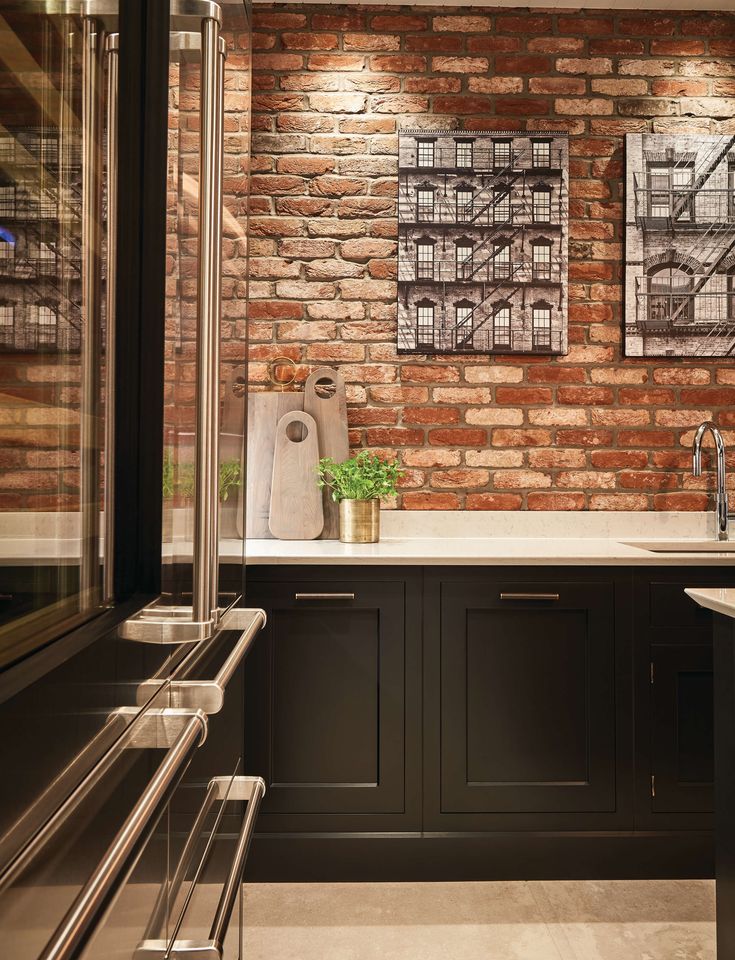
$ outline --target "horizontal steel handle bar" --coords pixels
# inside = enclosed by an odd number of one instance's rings
[[[207,725],[206,717],[198,713],[193,715],[169,751],[95,870],[82,889],[59,926],[40,955],[38,960],[73,960],[81,956],[92,935],[114,902],[152,832],[165,805],[176,788],[201,741]]]
[[[124,755],[131,756],[130,751],[150,747],[171,747],[192,714],[192,710],[150,709],[141,711],[140,707],[120,707],[111,713],[105,725],[59,776],[0,840],[0,891],[11,885],[27,868],[70,819],[89,795]],[[204,737],[206,737],[206,717],[202,711],[199,715],[205,724]]]
[[[558,601],[560,598],[560,593],[530,592],[500,592],[500,599],[506,601]]]
[[[319,592],[307,593],[297,592],[295,595],[295,600],[300,601],[325,600],[356,600],[356,594],[352,592]]]
[[[213,644],[218,642],[218,636],[204,642],[202,650],[194,650],[181,666],[180,679],[175,674],[163,692],[166,702],[175,707],[187,709],[199,709],[208,715],[218,713],[223,707],[226,688],[257,635],[265,624],[266,616],[264,610],[232,608],[222,616],[220,623],[221,631],[241,630],[241,634],[231,651],[214,678],[206,680],[186,679],[187,672],[191,673],[206,656]],[[160,682],[154,678],[139,685],[136,695],[138,704],[146,703],[160,687]]]

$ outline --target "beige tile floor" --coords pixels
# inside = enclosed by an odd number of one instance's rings
[[[250,960],[438,960],[715,960],[714,883],[706,881],[638,881],[582,882],[532,882],[308,884],[247,884],[245,890],[245,956]]]

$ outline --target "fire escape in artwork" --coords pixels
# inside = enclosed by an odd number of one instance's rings
[[[700,150],[680,152],[670,148],[661,151],[643,150],[644,173],[634,181],[636,221],[643,233],[644,243],[642,275],[637,278],[635,323],[637,332],[645,337],[683,337],[693,342],[692,356],[732,355],[735,351],[735,137],[721,137],[709,142]]]
[[[423,352],[511,353],[516,352],[561,353],[564,349],[564,333],[552,319],[560,312],[566,280],[566,183],[562,175],[564,154],[555,138],[507,133],[484,137],[456,131],[403,139],[399,159],[399,295],[415,326],[415,348]],[[418,288],[422,296],[411,300]]]

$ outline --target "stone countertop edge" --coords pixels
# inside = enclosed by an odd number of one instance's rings
[[[699,588],[685,588],[685,592],[688,596],[702,607],[735,619],[735,589],[722,587],[710,588]]]
[[[544,566],[548,565],[647,566],[735,566],[735,553],[656,553],[609,538],[479,538],[385,538],[374,544],[345,544],[338,541],[315,540],[311,541],[251,540],[246,541],[246,561],[247,566],[264,565],[327,565],[366,566],[491,565]]]

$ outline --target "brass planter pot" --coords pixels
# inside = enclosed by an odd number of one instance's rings
[[[339,504],[340,526],[340,541],[348,543],[369,543],[378,542],[380,537],[380,501],[376,499],[366,500],[352,500],[342,499]]]

